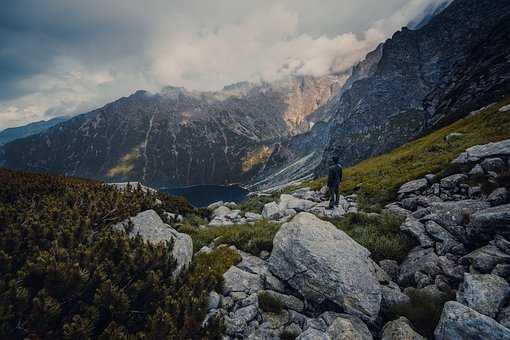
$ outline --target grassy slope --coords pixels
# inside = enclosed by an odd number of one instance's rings
[[[400,185],[406,182],[423,176],[429,173],[438,173],[447,167],[451,161],[467,148],[475,145],[498,141],[510,138],[510,112],[503,113],[498,111],[500,107],[510,103],[510,96],[497,104],[473,116],[469,116],[441,129],[406,144],[386,154],[366,160],[344,170],[344,179],[342,185],[342,192],[347,193],[358,192],[367,198],[372,203],[385,203],[393,199]],[[321,178],[304,184],[315,189],[320,188],[325,182],[325,178]],[[465,135],[461,138],[447,143],[444,138],[454,131]]]

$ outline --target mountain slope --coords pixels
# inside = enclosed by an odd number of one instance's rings
[[[318,173],[324,170],[329,158],[337,154],[345,165],[351,165],[364,159],[386,152],[443,124],[468,114],[471,109],[478,108],[498,100],[507,94],[510,80],[508,66],[510,55],[510,39],[508,33],[510,2],[503,0],[456,0],[442,12],[431,19],[429,23],[420,29],[413,31],[404,28],[383,44],[381,59],[372,68],[371,75],[356,81],[343,93],[333,109],[335,113],[330,129],[330,138]]]
[[[27,124],[22,126],[4,129],[5,130],[0,131],[0,146],[14,140],[36,134],[44,131],[52,127],[69,119],[68,117],[56,117],[45,121],[40,121]]]
[[[242,83],[231,85],[218,92],[200,92],[188,91],[182,88],[168,87],[155,95],[141,91],[86,114],[77,117],[42,134],[15,141],[4,146],[6,166],[11,168],[54,173],[116,181],[139,180],[152,185],[176,186],[180,185],[233,183],[248,180],[263,164],[277,141],[308,130],[313,122],[309,115],[328,100],[342,84],[342,78],[338,76],[327,76],[319,78],[304,76],[285,79],[271,83]]]

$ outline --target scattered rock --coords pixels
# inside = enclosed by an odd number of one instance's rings
[[[425,248],[417,247],[411,250],[411,251],[401,264],[399,278],[399,285],[406,287],[415,285],[417,280],[415,279],[416,273],[420,272],[429,277],[433,277],[441,272],[439,264],[439,258],[435,253],[433,248]]]
[[[496,189],[489,195],[487,200],[492,206],[496,206],[501,205],[507,202],[508,198],[508,191],[505,187],[501,187]]]
[[[267,294],[273,298],[281,303],[284,308],[293,310],[298,312],[302,312],[304,309],[304,305],[303,301],[302,301],[296,297],[289,295],[282,294],[274,291],[268,290],[263,291],[259,292],[259,294]]]
[[[384,327],[382,333],[381,340],[425,340],[425,338],[413,330],[408,319],[404,317],[400,317],[399,319],[388,322]]]
[[[480,164],[476,164],[469,173],[469,175],[474,177],[479,176],[483,176],[485,173],[483,169]]]
[[[379,265],[390,277],[392,281],[398,281],[399,267],[398,262],[393,260],[380,260]]]
[[[331,340],[331,339],[327,334],[323,332],[313,328],[310,328],[298,336],[295,340]]]
[[[473,309],[482,314],[495,318],[501,308],[507,301],[510,291],[510,287],[504,279],[498,276],[492,275],[488,275],[472,274],[466,273],[463,282],[457,295],[457,301]]]
[[[249,294],[259,291],[263,289],[263,282],[260,276],[256,274],[249,273],[240,269],[233,265],[228,271],[223,274],[224,282],[224,289],[223,293],[227,295],[232,292],[243,292]]]
[[[454,301],[450,301],[445,304],[443,310],[440,321],[435,331],[435,340],[442,340],[462,339],[467,340],[499,340],[510,339],[510,330],[491,318],[479,313],[472,309]]]
[[[467,178],[468,177],[464,174],[456,174],[443,178],[440,182],[441,188],[448,189],[452,189],[464,182]]]
[[[282,209],[279,206],[276,202],[272,202],[265,204],[263,208],[262,215],[265,219],[271,220],[274,219],[278,219],[284,216]]]
[[[506,165],[504,161],[500,158],[489,158],[485,160],[481,163],[481,167],[487,172],[488,172],[492,171],[496,173],[500,173],[504,171],[506,169]]]
[[[425,248],[434,246],[433,240],[429,237],[425,229],[425,226],[417,220],[411,217],[410,217],[405,220],[405,222],[400,226],[400,230],[408,234],[413,237],[419,242],[421,246]]]
[[[297,198],[291,195],[286,194],[282,194],[280,197],[280,201],[279,203],[280,209],[284,210],[289,209],[293,209],[296,211],[306,211],[310,209],[316,205],[318,203],[314,202]]]
[[[474,146],[468,149],[452,162],[458,164],[462,164],[479,161],[481,159],[487,158],[495,156],[510,156],[510,139],[508,139],[500,142]]]
[[[398,192],[398,194],[406,194],[416,192],[421,190],[427,187],[428,183],[427,179],[423,178],[423,179],[414,180],[404,184],[400,188]]]
[[[453,141],[462,139],[464,136],[464,134],[456,132],[454,132],[449,134],[445,137],[445,141],[448,142],[453,142]]]
[[[343,314],[336,318],[329,326],[326,331],[326,335],[327,333],[331,339],[346,340],[372,340],[373,338],[369,330],[365,324],[359,319],[351,315]]]
[[[492,245],[487,245],[472,252],[464,256],[459,260],[461,264],[468,265],[472,267],[469,269],[476,273],[490,273],[493,268],[498,264],[506,264],[510,263],[510,255],[507,254],[499,250],[496,246]]]

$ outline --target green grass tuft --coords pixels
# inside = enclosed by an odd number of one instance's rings
[[[259,306],[263,311],[271,313],[276,313],[276,314],[280,313],[283,309],[283,305],[278,299],[271,295],[266,292],[263,292],[258,295],[258,302]]]
[[[280,225],[264,221],[260,221],[251,226],[250,224],[219,227],[209,227],[202,229],[190,225],[186,225],[180,228],[180,231],[188,234],[192,237],[194,245],[194,249],[198,250],[214,241],[215,245],[225,244],[234,245],[239,249],[255,255],[259,255],[261,251],[265,250],[271,252],[273,244],[273,238],[279,229]]]
[[[379,261],[385,259],[400,261],[405,257],[415,244],[411,238],[401,232],[399,228],[402,222],[401,218],[397,216],[385,213],[378,216],[371,216],[361,213],[351,213],[340,219],[331,221],[335,226],[345,232],[356,241],[371,252],[371,256],[374,261]]]

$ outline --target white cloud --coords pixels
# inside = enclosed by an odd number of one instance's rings
[[[85,112],[140,89],[155,91],[166,85],[183,86],[192,89],[213,90],[234,82],[259,79],[272,80],[290,73],[320,75],[333,71],[344,71],[360,60],[379,43],[406,24],[430,4],[445,0],[324,0],[311,2],[303,0],[259,1],[228,0],[204,1],[171,1],[155,0],[148,2],[117,0],[111,5],[99,0],[91,0],[77,5],[68,2],[60,11],[65,11],[66,19],[56,23],[46,40],[54,46],[54,53],[45,69],[19,80],[16,85],[24,95],[0,101],[0,128],[22,124],[26,122],[59,115]],[[59,30],[73,32],[79,39],[62,35]],[[38,13],[32,13],[30,19],[39,24]]]

